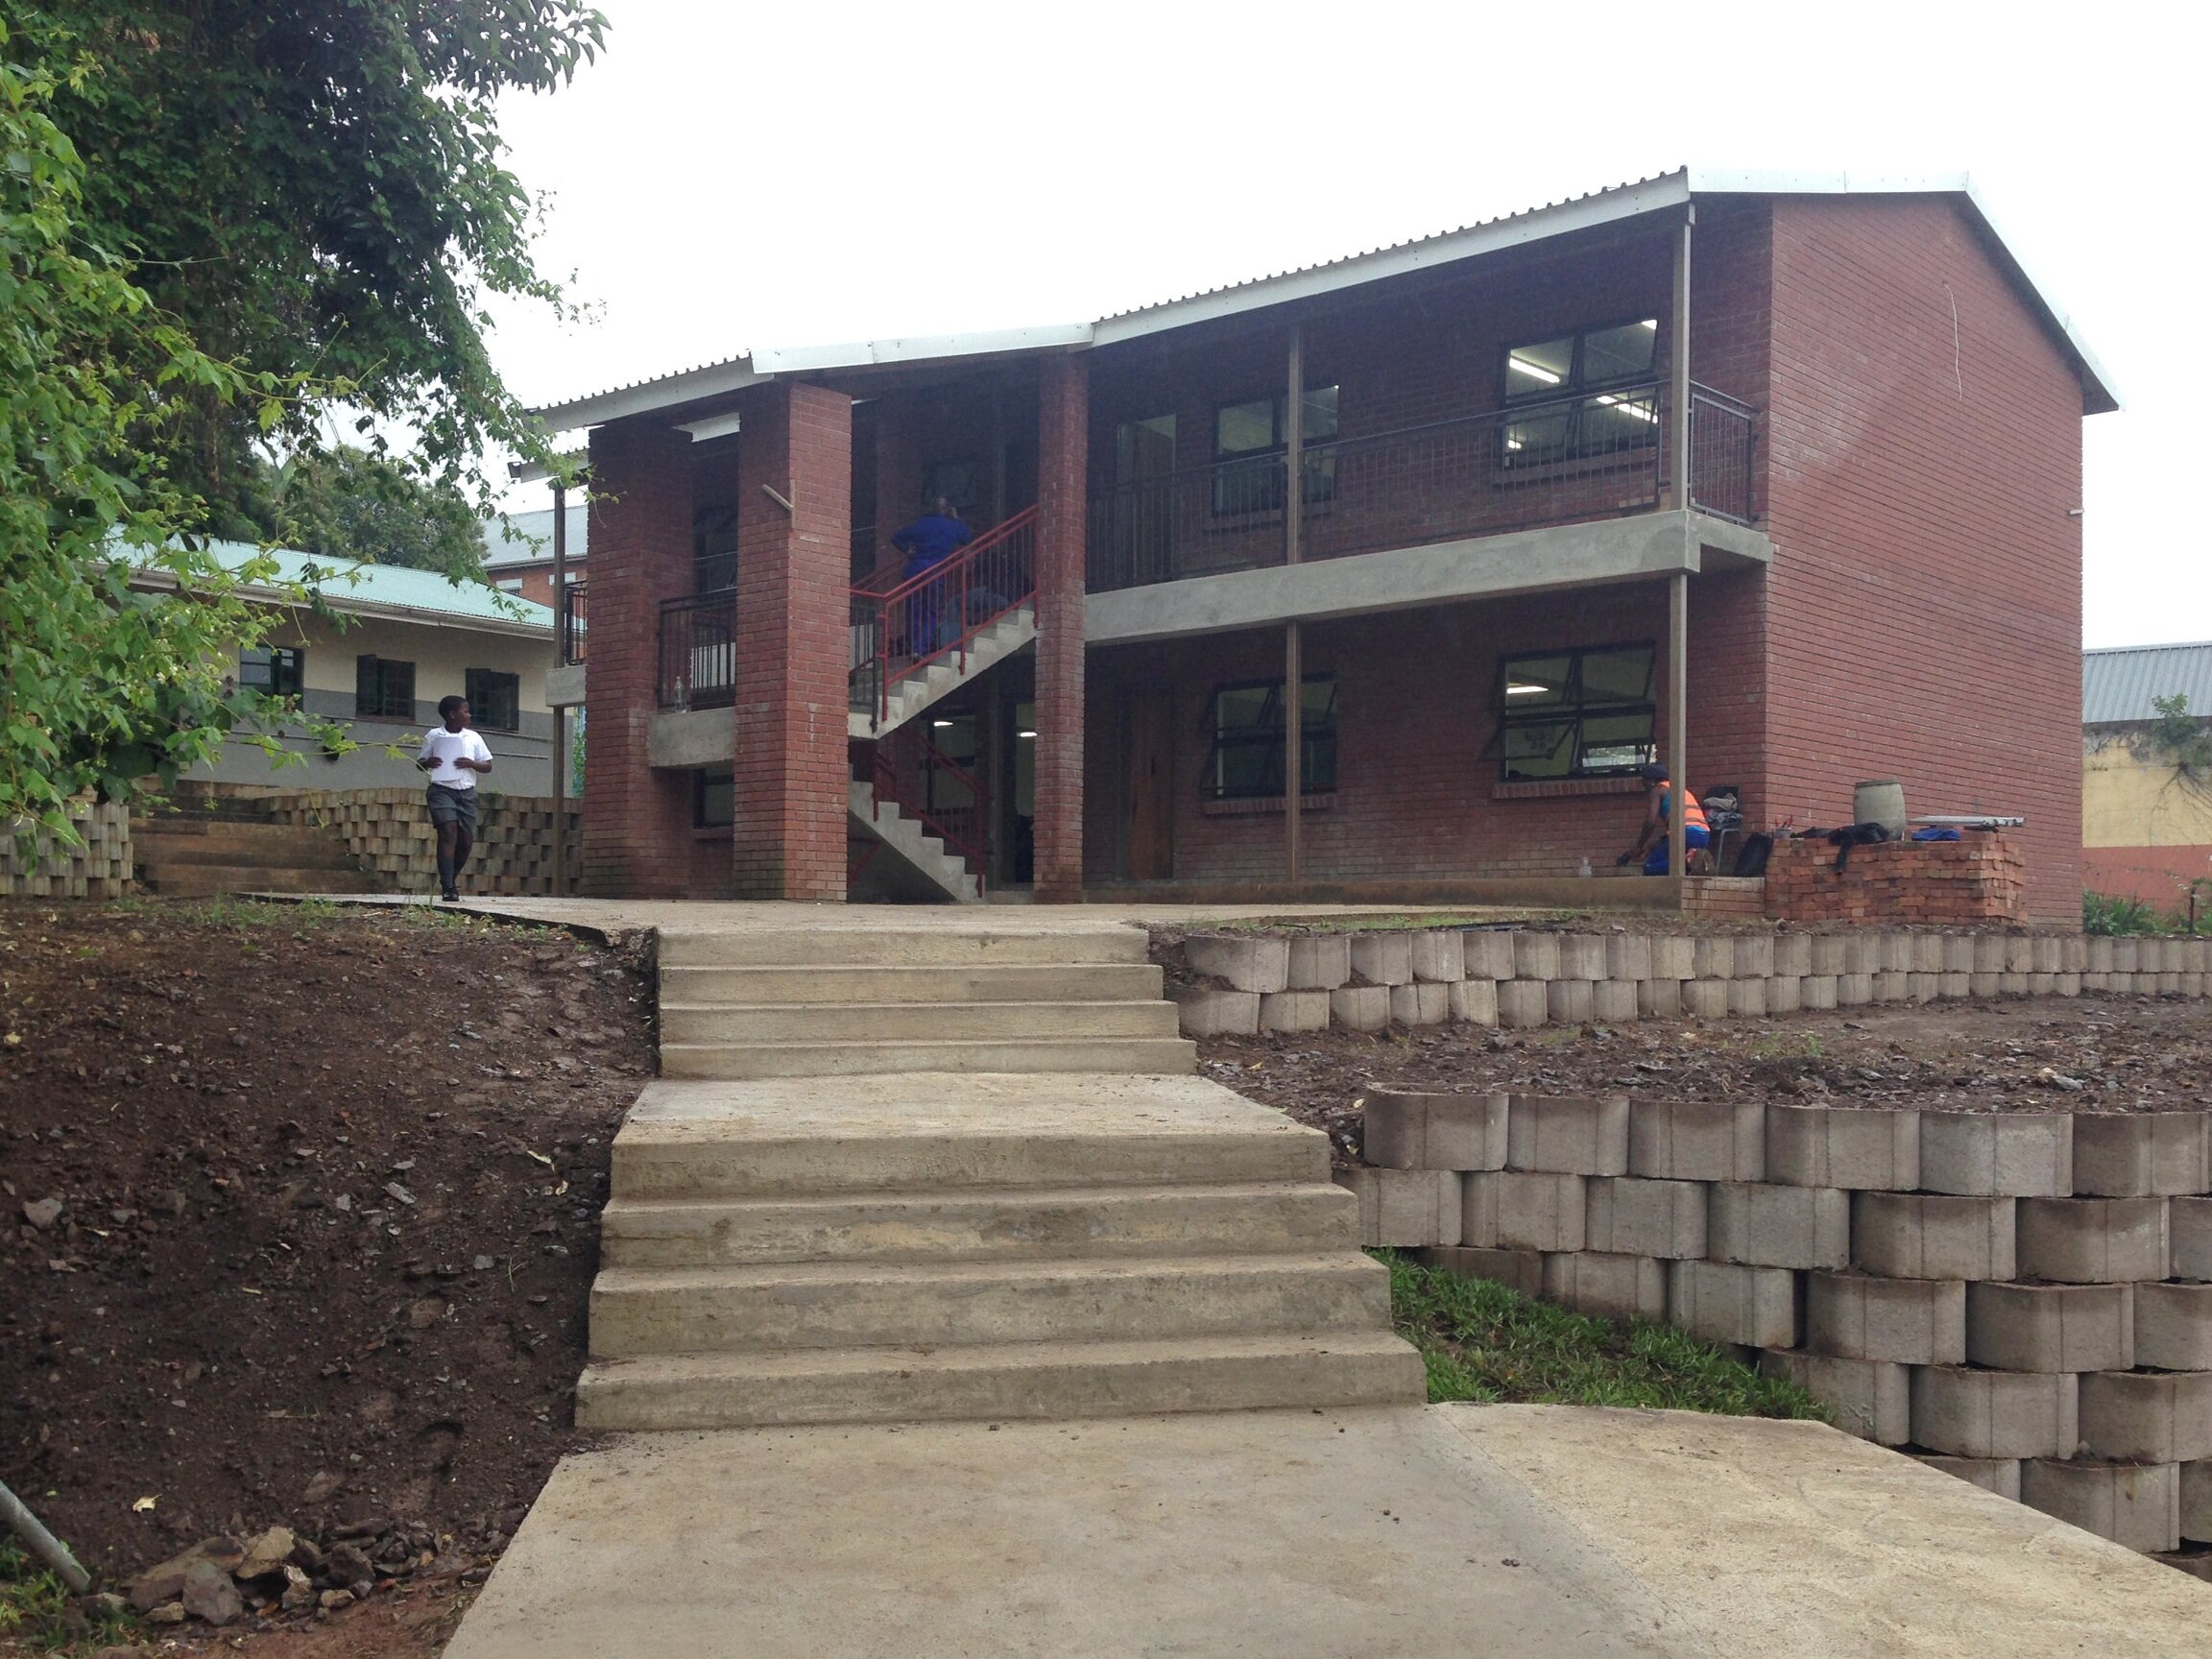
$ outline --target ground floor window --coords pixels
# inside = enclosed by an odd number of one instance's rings
[[[1655,757],[1654,644],[1644,642],[1514,656],[1503,661],[1500,681],[1502,776],[1507,781],[1625,775]]]
[[[725,767],[702,769],[694,774],[694,825],[701,829],[729,827],[733,824],[734,806],[733,768]]]
[[[465,694],[470,706],[473,725],[479,729],[511,732],[519,730],[519,677],[516,674],[470,667],[465,674]]]
[[[303,653],[298,648],[276,646],[248,648],[240,653],[237,681],[241,689],[256,691],[275,697],[299,696],[303,690]]]
[[[1284,686],[1279,679],[1216,686],[1210,701],[1211,741],[1201,790],[1214,800],[1270,798],[1284,794],[1285,728]],[[1335,790],[1337,758],[1335,687],[1333,674],[1307,675],[1302,691],[1301,794],[1328,793]]]
[[[414,710],[415,663],[383,659],[371,655],[357,656],[356,689],[356,715],[412,720]]]

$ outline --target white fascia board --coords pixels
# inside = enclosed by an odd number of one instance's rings
[[[944,359],[1077,349],[1092,343],[1092,326],[1087,324],[1043,325],[945,336],[900,337],[835,345],[782,348],[756,351],[751,360],[761,376],[917,363]]]
[[[562,403],[542,406],[533,411],[547,433],[566,433],[635,416],[650,414],[709,397],[728,394],[767,380],[771,375],[757,371],[750,355]]]
[[[1209,295],[1166,302],[1134,313],[1100,321],[1093,325],[1093,345],[1103,346],[1303,300],[1330,295],[1399,276],[1446,265],[1685,204],[1691,199],[1686,171],[1651,180],[1306,271],[1262,279]]]
[[[1694,195],[1956,195],[1964,199],[1997,254],[2055,332],[2061,337],[2084,383],[2086,413],[2114,412],[2122,402],[2110,377],[2048,289],[2023,263],[1966,172],[1891,175],[1835,172],[1740,171],[1690,169],[1688,178]]]

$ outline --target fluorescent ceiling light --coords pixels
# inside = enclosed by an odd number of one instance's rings
[[[1033,740],[1039,735],[1032,730],[1018,731],[1017,735],[1019,739]]]
[[[940,718],[932,721],[933,729],[950,729],[953,724],[952,720]]]
[[[1562,376],[1530,361],[1514,354],[1509,354],[1509,367],[1545,384],[1555,385],[1562,383]]]
[[[1601,395],[1593,399],[1598,403],[1650,423],[1656,423],[1658,420],[1657,414],[1639,401],[1610,395]]]
[[[1640,325],[1645,328],[1655,332],[1658,325],[1655,319],[1642,320]]]
[[[1506,688],[1506,696],[1522,696],[1541,693],[1547,691],[1550,687],[1534,684],[1509,683]]]

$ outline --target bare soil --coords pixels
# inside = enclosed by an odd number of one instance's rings
[[[279,1523],[326,1547],[343,1531],[378,1558],[378,1595],[323,1627],[251,1645],[273,1659],[435,1652],[469,1581],[480,1578],[575,1435],[572,1409],[613,1131],[655,1065],[648,965],[564,933],[430,912],[148,902],[105,905],[0,904],[0,1471],[108,1586],[211,1533],[250,1533]]]
[[[1364,1034],[1346,1032],[1207,1039],[1198,1046],[1203,1074],[1329,1132],[1338,1163],[1358,1163],[1361,1092],[1371,1083],[1435,1091],[1510,1091],[1561,1094],[1628,1092],[1655,1096],[1748,1097],[1787,1103],[2017,1112],[2141,1112],[2212,1106],[2212,1003],[2090,994],[2079,998],[1868,1006],[1837,1013],[1723,1021],[1678,1021],[1503,1031],[1462,1025]]]

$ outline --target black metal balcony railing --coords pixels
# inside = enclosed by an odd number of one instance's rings
[[[587,640],[587,586],[583,581],[566,584],[560,597],[558,616],[562,662],[570,666],[586,662]]]
[[[734,590],[727,589],[662,601],[659,613],[658,702],[662,709],[704,709],[731,707],[734,694]]]
[[[1301,558],[1311,559],[1462,539],[1654,510],[1664,500],[1668,423],[1661,386],[1647,383],[1382,433],[1334,439],[1301,450]],[[1278,455],[1188,469],[1107,491],[1090,500],[1088,586],[1097,591],[1283,563],[1286,556],[1286,459]],[[1751,517],[1751,410],[1700,387],[1693,394],[1692,494],[1700,509],[1743,522]]]

